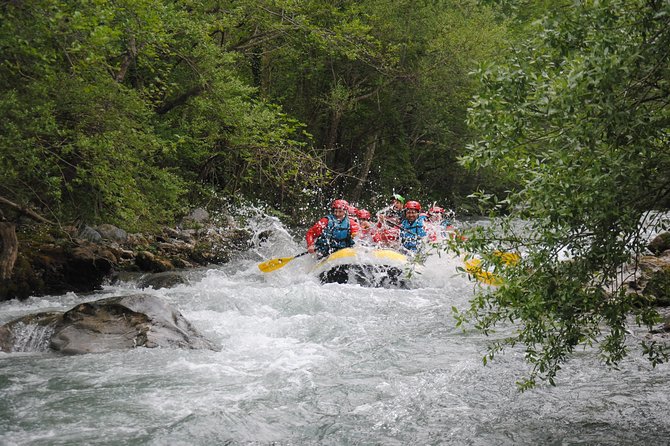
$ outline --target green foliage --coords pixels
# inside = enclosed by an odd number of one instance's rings
[[[107,221],[123,225],[132,230],[170,217],[170,211],[182,193],[179,178],[167,170],[151,164],[150,160],[161,143],[153,134],[149,119],[151,111],[134,90],[114,80],[115,58],[123,54],[129,14],[138,19],[155,20],[154,5],[133,1],[126,9],[85,2],[68,2],[42,1],[5,5],[2,10],[0,40],[5,58],[0,70],[3,88],[0,93],[0,107],[3,116],[0,146],[2,176],[8,179],[3,185],[2,193],[21,203],[31,203],[55,219],[81,218],[86,221]]]
[[[109,221],[130,229],[167,220],[194,199],[203,199],[208,191],[263,199],[273,206],[296,213],[298,209],[343,193],[356,202],[371,198],[371,189],[411,191],[413,195],[456,200],[489,177],[468,177],[455,161],[471,133],[465,125],[465,103],[476,85],[468,75],[478,61],[490,59],[505,46],[506,28],[489,7],[479,7],[474,0],[417,3],[401,0],[331,1],[182,1],[148,0],[109,2],[38,0],[30,2],[5,2],[0,8],[0,45],[4,58],[0,66],[0,173],[4,179],[0,194],[66,223],[75,218],[89,222]]]
[[[502,205],[511,218],[498,220],[487,231],[471,234],[470,248],[489,253],[491,249],[525,250],[524,260],[515,267],[500,270],[506,284],[498,289],[484,290],[473,302],[470,314],[486,332],[498,324],[508,320],[520,326],[516,335],[493,346],[491,355],[508,345],[523,344],[527,359],[534,367],[528,379],[520,384],[523,390],[535,384],[538,377],[554,384],[557,372],[578,346],[597,344],[607,365],[615,365],[627,354],[626,327],[631,314],[639,325],[652,326],[658,318],[650,304],[625,294],[626,275],[622,265],[635,261],[645,248],[644,230],[663,224],[661,216],[652,210],[667,211],[670,188],[670,128],[669,91],[670,3],[616,0],[600,2],[581,2],[556,11],[541,23],[506,64],[483,66],[478,72],[483,87],[470,106],[469,124],[482,132],[461,161],[469,168],[491,168],[504,173],[520,187],[497,200],[496,216]],[[645,347],[645,355],[658,361],[666,357],[663,346],[652,344]],[[510,222],[527,221],[522,229]]]
[[[254,21],[243,10],[259,6],[252,2],[229,9],[220,9],[222,5],[154,0],[103,2],[40,0],[32,2],[10,2],[0,6],[0,48],[4,54],[0,69],[0,175],[3,179],[0,194],[66,222],[76,218],[92,223],[106,220],[133,230],[166,221],[182,208],[183,200],[206,184],[214,185],[229,194],[261,195],[267,198],[290,201],[299,198],[303,185],[319,185],[326,176],[321,160],[309,147],[310,137],[300,122],[284,113],[281,107],[258,98],[255,87],[246,82],[239,52],[222,45],[220,37],[236,19]]]

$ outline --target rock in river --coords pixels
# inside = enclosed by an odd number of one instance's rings
[[[141,347],[159,347],[220,350],[217,346],[202,335],[175,309],[157,297],[146,294],[111,297],[91,302],[82,303],[63,313],[53,312],[28,315],[10,322],[0,327],[0,351],[42,351],[51,350],[69,354],[103,352]]]

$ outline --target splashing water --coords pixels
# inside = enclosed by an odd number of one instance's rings
[[[630,356],[617,372],[606,369],[592,351],[579,352],[564,368],[557,387],[541,387],[520,395],[513,383],[528,371],[520,351],[512,350],[485,367],[481,361],[488,339],[475,330],[457,328],[450,308],[466,309],[474,285],[456,271],[462,260],[446,255],[432,255],[414,277],[410,289],[367,288],[357,285],[322,284],[308,272],[315,262],[306,255],[269,274],[258,271],[257,263],[273,257],[294,255],[305,249],[278,220],[259,214],[248,222],[257,235],[257,246],[226,266],[190,271],[190,284],[169,289],[147,290],[177,307],[202,333],[222,346],[221,352],[142,348],[129,351],[67,357],[44,352],[0,354],[0,445],[100,444],[199,445],[224,444],[373,444],[396,445],[422,444],[485,445],[552,444],[558,445],[665,444],[670,433],[670,410],[667,403],[670,367],[665,365],[652,369],[644,359]],[[111,286],[91,296],[72,294],[0,303],[0,324],[30,312],[68,309],[80,302],[139,291],[131,284]]]
[[[14,341],[12,351],[17,352],[46,352],[49,348],[49,340],[54,331],[54,327],[50,325],[45,325],[18,323],[12,330],[14,337]]]

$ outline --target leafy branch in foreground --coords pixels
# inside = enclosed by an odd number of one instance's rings
[[[624,265],[635,265],[646,249],[647,233],[663,228],[670,190],[670,51],[670,4],[662,2],[612,0],[603,2],[581,2],[573,8],[558,10],[544,20],[536,34],[521,45],[507,65],[481,68],[478,72],[482,85],[469,110],[469,123],[482,133],[460,162],[472,169],[493,167],[515,179],[520,187],[505,198],[507,218],[496,218],[491,226],[469,234],[467,249],[478,253],[519,248],[525,250],[521,263],[496,270],[505,279],[501,287],[483,290],[474,298],[467,316],[485,333],[506,321],[519,326],[514,335],[491,346],[490,358],[508,346],[522,345],[533,370],[519,385],[522,390],[534,386],[539,378],[553,384],[561,366],[579,346],[597,345],[606,364],[614,367],[628,354],[627,325],[633,316],[636,323],[651,328],[659,319],[652,299],[625,292],[630,277]],[[653,365],[668,360],[668,346],[651,342],[641,347]],[[523,231],[513,222],[525,221]]]

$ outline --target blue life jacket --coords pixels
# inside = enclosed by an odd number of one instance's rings
[[[425,216],[419,216],[415,221],[411,223],[405,218],[401,223],[401,231],[400,235],[402,244],[405,249],[413,251],[417,251],[421,243],[421,238],[427,236],[424,226]]]
[[[328,255],[340,249],[353,246],[354,243],[351,237],[350,224],[348,216],[345,216],[342,221],[338,221],[334,215],[330,214],[327,217],[329,222],[315,242],[316,249],[324,256]]]

